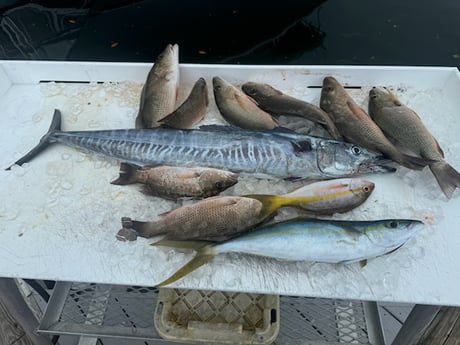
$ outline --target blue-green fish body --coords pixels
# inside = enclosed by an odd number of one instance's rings
[[[261,175],[269,175],[281,178],[298,178],[323,179],[377,172],[394,172],[394,168],[386,166],[389,161],[378,154],[352,144],[290,132],[258,130],[242,130],[220,126],[206,126],[199,129],[182,130],[169,128],[80,131],[69,132],[60,130],[60,112],[56,109],[50,130],[41,140],[39,144],[26,155],[15,163],[20,165],[30,160],[41,152],[49,144],[57,142],[73,147],[87,150],[139,166],[156,165],[215,168]]]
[[[341,221],[319,220],[308,218],[290,220],[261,227],[255,230],[218,244],[205,244],[197,242],[195,247],[198,251],[196,256],[169,278],[160,284],[161,286],[169,284],[177,280],[211,260],[216,255],[226,253],[240,253],[291,261],[303,261],[333,263],[350,263],[377,257],[391,252],[403,245],[421,229],[423,225],[422,221],[414,220],[394,219],[370,221]],[[190,242],[172,241],[164,240],[153,244],[155,245],[188,248],[194,248]]]

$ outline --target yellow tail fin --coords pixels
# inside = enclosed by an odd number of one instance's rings
[[[244,197],[252,198],[258,200],[263,204],[262,209],[260,214],[260,218],[267,217],[277,211],[279,208],[289,206],[298,207],[299,205],[317,201],[325,197],[320,195],[316,196],[286,196],[263,194],[250,194],[248,195],[244,195]]]

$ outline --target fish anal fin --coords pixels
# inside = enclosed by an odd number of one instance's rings
[[[157,284],[157,287],[163,287],[172,283],[182,278],[202,266],[211,261],[214,257],[214,255],[202,255],[198,254],[183,266],[167,279]]]
[[[213,243],[209,241],[189,240],[177,240],[165,238],[164,238],[156,242],[150,244],[153,246],[163,246],[170,247],[178,249],[182,249],[193,250],[197,251],[207,246],[212,244]]]

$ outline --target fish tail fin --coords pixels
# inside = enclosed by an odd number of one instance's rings
[[[262,203],[261,217],[267,217],[277,211],[279,208],[288,206],[299,207],[299,205],[319,200],[321,199],[321,196],[287,196],[279,195],[257,194],[244,195],[244,196],[258,200]]]
[[[39,143],[33,148],[29,152],[7,168],[4,170],[10,170],[13,165],[21,165],[28,162],[43,151],[47,147],[54,142],[50,138],[52,134],[56,132],[61,130],[61,112],[57,109],[55,109],[51,123],[48,132],[41,138]]]
[[[262,203],[262,208],[259,217],[264,218],[264,219],[269,216],[276,212],[280,207],[285,206],[285,198],[277,195],[263,194],[249,194],[242,197],[245,197],[255,199]]]
[[[132,184],[137,182],[136,177],[136,171],[140,168],[136,165],[123,162],[120,165],[119,177],[111,182],[109,183],[116,185],[125,185]]]
[[[157,287],[162,287],[170,284],[178,280],[202,266],[209,262],[214,258],[216,254],[214,249],[214,245],[209,242],[205,241],[185,241],[165,240],[161,240],[152,244],[154,246],[164,246],[183,249],[192,249],[197,250],[197,254],[189,261],[168,278],[157,285]]]
[[[121,222],[123,228],[128,229],[132,229],[136,231],[138,236],[146,238],[152,237],[158,235],[160,235],[164,233],[163,227],[155,222],[148,222],[132,220],[131,218],[127,217],[122,217]]]
[[[428,165],[435,163],[436,161],[431,159],[419,157],[403,154],[402,155],[401,164],[410,169],[417,170],[421,170]]]
[[[430,165],[430,169],[434,175],[441,189],[448,199],[451,198],[456,188],[460,187],[460,173],[457,171],[445,161],[441,161]]]

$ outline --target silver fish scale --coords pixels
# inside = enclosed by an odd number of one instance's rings
[[[284,178],[295,177],[324,178],[325,176],[317,166],[317,146],[323,139],[303,135],[230,129],[217,129],[181,130],[165,128],[156,129],[136,129],[68,132],[55,131],[49,134],[48,140],[106,155],[124,161],[142,166],[147,165],[198,166],[226,169],[234,171],[271,175]]]

